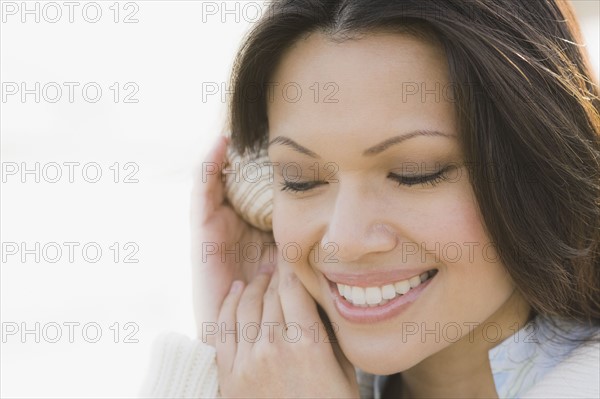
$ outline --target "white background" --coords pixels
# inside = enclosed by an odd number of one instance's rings
[[[19,255],[6,255],[1,264],[1,318],[4,328],[15,323],[33,330],[37,321],[51,340],[57,334],[51,323],[62,325],[62,339],[52,344],[41,335],[37,344],[35,334],[4,335],[1,345],[1,397],[136,397],[147,369],[152,341],[162,331],[177,331],[193,337],[194,329],[190,290],[188,213],[192,170],[223,126],[226,108],[219,94],[202,99],[203,83],[227,83],[233,58],[244,34],[251,26],[264,2],[228,1],[226,8],[235,12],[223,15],[224,2],[180,1],[120,1],[118,20],[115,24],[114,1],[98,1],[103,16],[95,24],[85,21],[96,16],[94,7],[83,13],[84,2],[77,2],[71,24],[67,6],[57,2],[63,14],[57,23],[46,21],[56,17],[56,10],[42,2],[27,1],[27,8],[40,7],[40,23],[36,23],[33,13],[22,23],[22,3],[2,1],[3,11],[11,2],[19,8],[17,15],[4,14],[0,34],[0,82],[26,82],[28,89],[54,81],[63,87],[62,98],[54,104],[45,100],[57,96],[51,86],[37,104],[32,93],[22,102],[19,94],[1,100],[1,159],[4,166],[23,163],[31,169],[37,161],[41,168],[52,161],[62,165],[63,176],[58,183],[34,182],[34,175],[7,176],[1,187],[1,242],[26,243],[27,248],[48,243],[79,242],[72,264],[64,245],[61,260],[53,264],[29,254],[23,263]],[[595,71],[600,63],[599,36],[600,5],[596,0],[574,1]],[[103,175],[98,183],[87,183],[82,176],[82,165],[92,162],[99,163]],[[94,264],[82,258],[82,245],[97,242],[103,252],[100,260]],[[102,94],[97,103],[89,103],[83,97],[82,86],[92,81],[102,87]],[[96,336],[92,328],[84,338],[82,327],[87,323],[97,323],[103,334],[96,344],[85,341]],[[137,85],[136,103],[123,103],[127,82]],[[130,252],[122,247],[132,241],[140,249],[133,257],[139,263],[125,263],[123,257]],[[139,183],[123,183],[131,168],[123,169],[128,161],[140,167],[134,177]],[[139,327],[132,337],[138,343],[125,343],[127,321]],[[78,82],[72,104],[64,82]],[[79,162],[71,184],[65,162]],[[78,322],[71,344],[65,322]],[[116,162],[120,165],[119,183],[114,183],[114,171],[108,168]],[[116,263],[110,246],[118,242],[121,256]],[[121,91],[119,101],[115,103],[113,85],[117,81]],[[125,23],[122,19],[131,14],[138,23]],[[115,337],[114,323],[119,323],[120,336]],[[47,169],[50,178],[54,177],[55,169]],[[94,98],[93,88],[86,93]],[[94,177],[93,169],[85,177]]]

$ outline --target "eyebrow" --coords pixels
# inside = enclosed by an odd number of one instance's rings
[[[365,150],[362,154],[364,156],[371,156],[379,154],[389,148],[406,140],[419,136],[431,136],[454,137],[453,135],[434,130],[417,130],[411,132],[389,138],[380,143]],[[275,144],[279,144],[286,145],[301,153],[313,158],[320,158],[316,153],[301,145],[289,138],[284,136],[278,136],[269,142],[268,146]]]

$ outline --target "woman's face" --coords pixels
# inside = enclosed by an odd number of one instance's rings
[[[469,330],[488,319],[508,304],[514,287],[492,247],[481,220],[462,154],[445,56],[440,47],[408,35],[379,33],[337,44],[316,33],[300,41],[285,54],[272,80],[274,84],[268,104],[271,161],[275,163],[274,236],[287,260],[292,262],[298,277],[337,327],[337,335],[341,348],[353,364],[367,371],[379,374],[391,374],[409,368],[460,339],[469,337]],[[496,328],[484,331],[491,340],[499,333]],[[284,180],[292,183],[281,191]]]

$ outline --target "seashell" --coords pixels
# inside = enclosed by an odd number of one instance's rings
[[[241,156],[230,143],[227,153],[227,162],[221,173],[225,176],[225,196],[234,209],[246,222],[259,229],[266,232],[272,231],[273,193],[273,173],[272,166],[268,164],[269,160],[266,148],[261,148],[258,153],[251,153]]]

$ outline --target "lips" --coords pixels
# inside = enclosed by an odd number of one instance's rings
[[[326,273],[325,276],[328,281],[335,306],[341,316],[349,321],[359,323],[369,323],[383,321],[398,315],[420,296],[431,283],[437,274],[437,269],[398,270],[373,274],[348,274]]]

